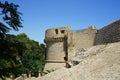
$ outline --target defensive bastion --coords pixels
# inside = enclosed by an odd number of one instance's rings
[[[81,31],[74,31],[74,32],[70,30],[70,27],[64,27],[54,28],[46,30],[45,40],[46,46],[46,61],[45,70],[57,69],[62,67],[64,66],[69,67],[69,65],[67,63],[71,58],[75,56],[77,52],[83,49],[85,49],[95,45],[97,45],[111,43],[120,41],[120,20],[118,20],[108,25],[103,27],[102,29],[98,30],[93,26],[88,27],[88,29],[85,29]]]

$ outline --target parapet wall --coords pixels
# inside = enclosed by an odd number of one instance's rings
[[[98,31],[95,37],[94,45],[97,45],[110,43],[119,42],[120,40],[120,20],[118,20],[104,27]]]
[[[54,28],[46,30],[45,39],[45,41],[52,41],[56,39],[56,40],[62,38],[64,38],[67,34],[68,31],[70,31],[70,27],[62,27],[58,28]]]

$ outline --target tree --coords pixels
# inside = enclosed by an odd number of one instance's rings
[[[20,27],[23,27],[21,21],[22,23],[22,20],[20,16],[21,15],[23,14],[19,12],[18,9],[19,5],[17,5],[13,3],[8,3],[8,1],[5,1],[5,3],[2,3],[0,0],[0,17],[1,17],[0,21],[1,19],[0,24],[0,76],[3,80],[5,76],[9,76],[11,74],[15,74],[13,75],[18,76],[18,74],[20,74],[22,70],[20,67],[22,67],[22,66],[19,61],[19,57],[24,51],[23,52],[24,48],[24,44],[20,43],[22,42],[17,41],[17,39],[15,37],[17,36],[9,35],[6,37],[7,33],[8,32],[13,29],[13,30],[18,31]]]
[[[22,20],[20,16],[21,15],[23,14],[19,12],[18,9],[19,5],[17,5],[13,3],[8,3],[8,1],[5,1],[5,3],[2,3],[0,0],[0,7],[1,13],[0,14],[3,20],[3,22],[0,22],[0,40],[2,38],[3,39],[6,35],[7,32],[9,32],[9,30],[14,29],[12,30],[18,31],[20,27],[23,27],[21,21],[22,23]]]
[[[14,35],[7,35],[7,37],[3,40],[0,39],[0,77],[3,78],[6,76],[10,76],[11,74],[15,76],[16,77],[20,75],[26,73],[24,74],[29,74],[30,72],[34,74],[36,77],[37,75],[35,74],[39,72],[40,69],[42,71],[44,67],[45,61],[45,46],[44,44],[40,44],[39,46],[39,43],[33,40],[29,39],[25,33],[23,33],[16,36]]]
[[[21,42],[18,41],[16,37],[17,36],[11,35],[7,35],[7,37],[3,40],[0,39],[0,76],[3,80],[5,77],[6,76],[14,75],[15,77],[20,75],[23,71],[22,72],[23,65],[21,63],[20,58],[25,51],[25,45]]]
[[[44,67],[45,61],[45,45],[44,44],[40,44],[39,46],[39,43],[33,40],[29,39],[25,33],[24,33],[17,35],[17,39],[21,42],[25,44],[26,48],[26,49],[22,56],[21,60],[24,67],[24,73],[30,74],[28,73],[33,73],[33,75],[38,76],[35,74],[39,72],[40,69],[42,71]]]

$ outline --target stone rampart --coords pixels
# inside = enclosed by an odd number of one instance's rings
[[[94,42],[95,35],[97,31],[96,29],[90,30],[92,29],[87,29],[81,32],[75,32],[76,35],[75,40],[75,49],[78,50],[82,48],[87,48],[93,46]]]
[[[56,68],[63,66],[65,66],[70,59],[75,56],[76,52],[84,48],[88,48],[94,46],[94,45],[98,45],[110,43],[119,42],[120,40],[120,20],[118,20],[106,26],[99,30],[98,30],[93,26],[91,26],[87,29],[81,30],[83,31],[78,31],[74,32],[70,31],[70,27],[64,27],[48,29],[46,32],[45,38],[46,48],[46,60],[47,64],[45,66],[46,69],[49,69],[53,67],[53,64],[57,65],[53,68],[57,67]],[[58,65],[59,63],[59,67]],[[49,67],[50,66],[52,67]]]
[[[97,45],[110,43],[119,42],[120,40],[120,20],[118,20],[104,27],[97,32],[96,35],[94,43],[94,45]]]

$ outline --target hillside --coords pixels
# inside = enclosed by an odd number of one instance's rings
[[[120,42],[116,42],[118,43],[113,43],[105,45],[100,45],[94,46],[85,51],[82,57],[81,56],[80,58],[81,54],[76,56],[76,57],[72,59],[79,61],[80,63],[78,65],[71,67],[73,68],[67,68],[69,69],[64,68],[57,70],[49,74],[39,78],[36,78],[36,80],[120,80],[120,48],[119,50],[120,46]]]

